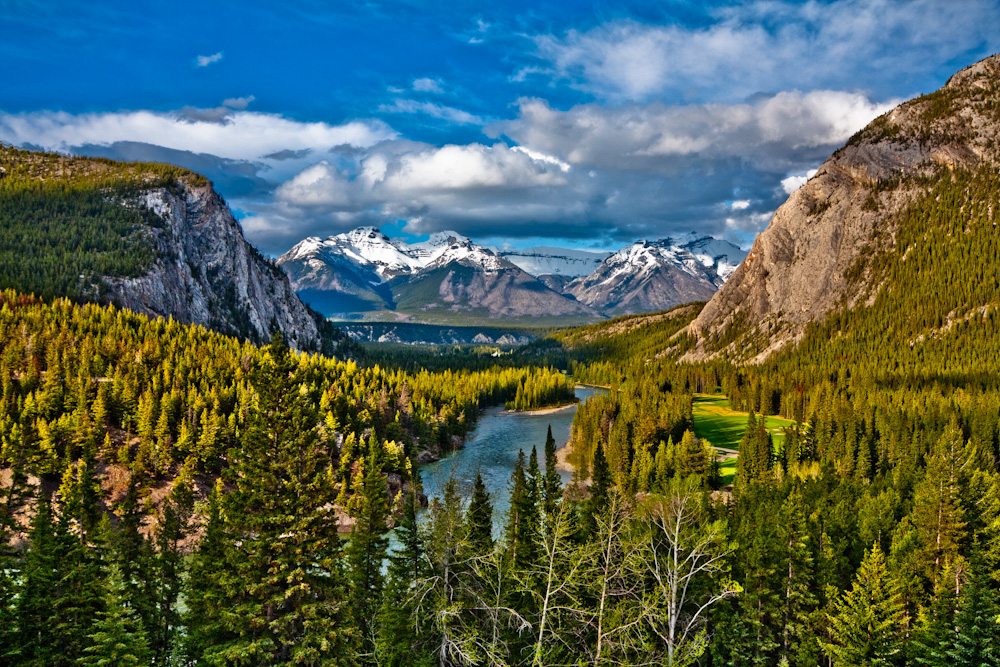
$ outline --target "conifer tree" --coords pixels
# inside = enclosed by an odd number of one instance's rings
[[[473,484],[472,494],[466,514],[467,534],[470,545],[473,552],[480,555],[488,553],[493,548],[492,521],[493,507],[481,475],[478,471]]]
[[[542,488],[543,494],[544,510],[546,517],[550,519],[555,516],[556,510],[562,494],[562,485],[557,464],[556,449],[556,442],[552,434],[551,423],[547,430],[544,452],[545,467],[544,480]]]
[[[1000,664],[1000,627],[997,620],[1000,613],[996,590],[988,575],[982,571],[981,563],[974,563],[974,571],[972,579],[965,588],[955,619],[952,634],[942,651],[944,658],[941,664],[947,667],[981,667]]]
[[[251,375],[258,409],[251,411],[242,438],[242,446],[231,450],[230,479],[235,488],[224,497],[224,510],[233,538],[225,541],[227,568],[231,577],[224,589],[222,626],[236,637],[206,650],[206,661],[283,665],[350,664],[352,633],[345,601],[337,516],[326,507],[334,493],[329,455],[319,446],[318,416],[300,387],[296,360],[277,333],[267,351],[269,359],[255,369]]]
[[[372,441],[370,454],[358,469],[354,486],[355,492],[348,504],[349,513],[355,521],[345,553],[350,581],[351,607],[360,635],[362,656],[374,656],[376,636],[376,620],[384,584],[382,565],[386,555],[388,543],[386,538],[388,510],[388,494],[382,474],[381,446]]]
[[[41,666],[54,663],[59,647],[53,644],[51,630],[56,620],[54,616],[58,600],[58,586],[60,578],[60,546],[57,537],[50,498],[43,496],[38,499],[36,513],[32,520],[30,535],[30,547],[24,555],[16,606],[14,610],[17,628],[16,641],[3,647],[2,657],[11,664]]]
[[[899,654],[903,619],[903,606],[897,582],[887,567],[884,555],[876,542],[866,554],[855,577],[853,587],[834,601],[827,617],[829,624],[829,640],[819,642],[823,651],[838,667],[862,667],[870,665],[892,665]]]
[[[378,633],[375,650],[378,663],[392,667],[407,667],[414,663],[413,659],[419,635],[414,611],[416,602],[412,593],[414,586],[423,576],[424,564],[424,554],[417,516],[419,505],[418,499],[419,477],[414,475],[410,485],[401,492],[401,513],[396,525],[395,533],[400,547],[389,556],[389,564],[381,610],[379,614],[377,628]]]
[[[78,664],[88,667],[149,667],[154,656],[149,647],[143,625],[128,603],[128,594],[121,570],[115,563],[109,567],[105,583],[104,608],[94,624],[93,633],[89,636],[90,644],[85,650],[87,654]]]
[[[539,527],[537,497],[537,486],[526,471],[524,452],[520,450],[511,479],[510,507],[507,524],[507,546],[511,551],[515,568],[527,568],[537,555],[537,543]],[[535,469],[537,473],[537,456]]]

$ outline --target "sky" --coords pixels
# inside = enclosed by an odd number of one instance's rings
[[[0,142],[67,153],[174,163],[207,174],[240,219],[247,237],[267,254],[278,255],[306,236],[326,236],[369,224],[412,239],[446,228],[494,245],[520,248],[539,244],[612,250],[632,241],[697,232],[748,245],[788,195],[857,130],[903,100],[938,89],[954,72],[1000,50],[1000,0],[887,0],[700,2],[565,1],[335,2],[320,1],[146,2],[0,0]]]

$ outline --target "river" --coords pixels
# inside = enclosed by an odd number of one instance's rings
[[[540,466],[544,471],[544,447],[547,429],[550,424],[558,448],[565,446],[569,440],[572,421],[577,409],[573,407],[547,414],[534,414],[530,412],[505,412],[501,406],[483,411],[474,430],[467,436],[464,448],[437,462],[421,466],[419,470],[427,498],[438,496],[449,477],[454,477],[464,488],[470,488],[477,472],[481,474],[494,506],[494,525],[499,526],[509,506],[509,481],[516,462],[519,450],[523,449],[527,458],[533,446],[537,448]],[[606,391],[599,388],[578,386],[575,391],[577,397],[582,401]],[[564,483],[570,480],[571,472],[559,471]]]

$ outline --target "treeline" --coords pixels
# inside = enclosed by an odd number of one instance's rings
[[[565,405],[571,403],[575,400],[575,383],[563,374],[544,370],[531,370],[525,373],[517,388],[514,399],[506,403],[507,409],[524,410]]]
[[[147,229],[163,227],[163,221],[153,212],[139,203],[139,193],[152,187],[175,188],[178,179],[204,183],[204,178],[174,167],[143,163],[121,163],[20,150],[0,144],[0,285],[45,298],[67,297],[76,300],[97,300],[105,297],[107,286],[101,282],[104,276],[136,277],[145,273],[158,257]]]

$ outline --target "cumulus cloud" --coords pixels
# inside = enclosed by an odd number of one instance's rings
[[[982,51],[987,43],[995,43],[996,3],[991,0],[847,0],[831,3],[762,0],[715,8],[706,27],[692,28],[680,25],[652,25],[621,19],[584,31],[571,30],[561,35],[547,34],[534,37],[538,56],[549,64],[540,70],[604,99],[640,101],[665,96],[677,101],[691,95],[710,100],[737,100],[759,92],[808,87],[840,87],[848,75],[858,87],[904,78],[907,73],[924,72],[970,51]]]
[[[602,240],[614,244],[698,231],[746,243],[782,201],[790,178],[803,176],[853,133],[889,106],[855,93],[816,91],[782,93],[740,104],[667,105],[658,102],[607,107],[585,103],[562,111],[539,99],[521,99],[514,118],[488,127],[493,143],[433,145],[402,139],[384,122],[363,119],[338,125],[305,122],[233,108],[251,100],[229,100],[217,109],[162,113],[144,111],[73,115],[61,113],[0,114],[0,139],[52,149],[135,159],[164,160],[198,169],[213,178],[229,201],[250,214],[242,221],[249,238],[268,252],[281,253],[305,236],[336,233],[360,225],[404,221],[412,233],[452,229],[476,238],[502,236]]]
[[[308,149],[323,150],[344,144],[366,148],[397,136],[389,126],[378,120],[353,121],[338,125],[316,122],[301,122],[278,115],[235,110],[230,108],[221,113],[216,110],[203,110],[203,116],[190,108],[178,113],[161,113],[149,111],[132,111],[75,115],[62,112],[40,112],[16,114],[0,113],[0,138],[16,144],[30,144],[52,150],[71,152],[73,147],[84,145],[106,145],[118,142],[149,142],[152,137],[160,147],[209,154],[228,159],[254,160],[279,151]]]
[[[197,55],[196,62],[197,67],[206,67],[222,60],[224,56],[223,52],[218,52],[211,55]]]
[[[872,119],[894,106],[896,102],[877,103],[860,94],[831,91],[793,92],[758,99],[752,103],[731,105],[717,104],[673,106],[656,103],[608,108],[597,104],[580,105],[565,111],[554,109],[543,100],[533,99],[520,100],[518,118],[493,124],[486,131],[496,136],[508,136],[521,146],[560,158],[570,164],[591,167],[672,171],[692,163],[739,158],[764,168],[788,171],[792,162],[815,158],[828,152],[829,147],[841,143]]]
[[[781,187],[785,194],[790,195],[804,184],[817,173],[817,169],[810,169],[803,173],[797,174],[792,174],[781,180]]]

